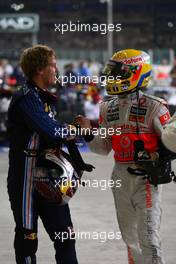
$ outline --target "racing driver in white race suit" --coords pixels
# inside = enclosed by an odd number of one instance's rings
[[[108,81],[106,89],[109,95],[119,95],[103,101],[100,105],[100,120],[99,118],[100,127],[107,128],[121,129],[121,134],[108,135],[105,139],[98,135],[90,135],[85,138],[88,143],[91,150],[99,154],[107,155],[113,148],[115,163],[111,178],[115,181],[119,179],[122,184],[121,188],[112,188],[119,225],[123,239],[127,246],[128,254],[128,264],[166,264],[162,255],[160,234],[159,234],[161,218],[161,192],[162,187],[160,184],[157,189],[144,177],[139,163],[135,162],[135,153],[136,149],[145,150],[152,158],[152,154],[156,153],[163,128],[170,121],[170,115],[167,108],[166,102],[162,99],[145,94],[141,90],[148,85],[149,80],[151,77],[151,69],[150,58],[148,54],[142,51],[130,49],[126,49],[115,53],[105,67],[104,72],[107,76],[114,76],[118,80]],[[89,120],[83,116],[79,116],[74,120],[83,128],[91,128],[91,124]]]

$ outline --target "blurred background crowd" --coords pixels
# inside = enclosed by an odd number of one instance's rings
[[[75,83],[68,82],[62,85],[56,82],[55,87],[51,87],[51,91],[59,97],[57,108],[61,122],[72,122],[74,116],[78,114],[82,114],[94,121],[98,120],[99,110],[99,103],[106,94],[104,86],[100,83],[93,82],[93,76],[101,76],[104,65],[109,57],[107,45],[108,43],[108,34],[100,34],[100,32],[65,32],[63,35],[55,30],[55,25],[72,22],[74,23],[97,24],[107,23],[109,15],[114,25],[120,23],[122,28],[121,32],[114,32],[112,40],[113,46],[112,53],[117,50],[128,48],[141,49],[147,51],[151,56],[153,67],[153,80],[147,92],[162,97],[168,101],[172,114],[175,110],[176,100],[176,39],[174,33],[176,29],[176,4],[175,0],[170,0],[166,1],[158,0],[153,1],[149,0],[139,1],[141,0],[123,0],[113,1],[113,9],[112,14],[108,13],[108,6],[111,0],[74,0],[56,1],[52,0],[24,1],[1,0],[0,3],[0,141],[6,140],[6,130],[7,112],[12,93],[22,85],[24,84],[25,80],[19,65],[19,59],[21,51],[25,48],[37,43],[49,45],[56,51],[58,62],[59,74],[66,77],[75,76]],[[90,76],[89,81],[80,81],[79,76]]]

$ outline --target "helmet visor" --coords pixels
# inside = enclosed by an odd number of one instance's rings
[[[120,62],[115,62],[117,61],[110,60],[106,66],[105,67],[103,71],[103,73],[104,75],[114,77],[116,79],[118,76],[118,79],[123,79],[121,80],[127,79],[131,77],[133,73],[135,73],[138,67],[137,65],[130,65],[124,64]]]

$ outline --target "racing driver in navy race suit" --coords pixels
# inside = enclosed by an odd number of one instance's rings
[[[69,228],[73,228],[68,204],[61,206],[59,204],[49,201],[40,195],[34,188],[33,180],[35,175],[36,161],[36,157],[26,155],[26,153],[61,146],[63,142],[70,138],[68,134],[62,135],[61,131],[66,128],[58,123],[54,118],[53,106],[55,105],[55,98],[47,89],[55,83],[55,77],[57,70],[55,52],[50,48],[43,45],[37,45],[27,49],[22,53],[21,60],[21,67],[27,79],[27,83],[13,95],[8,114],[8,126],[10,142],[9,162],[8,183],[8,192],[16,226],[15,229],[15,237],[14,244],[16,259],[16,263],[21,264],[36,264],[36,258],[35,254],[37,250],[38,239],[37,238],[37,222],[39,215],[47,232],[54,244],[56,255],[56,263],[61,264],[78,264],[75,249],[75,240],[69,238],[63,241],[58,236],[63,232],[69,232]],[[56,239],[55,234],[58,234]]]
[[[158,143],[164,127],[170,120],[170,115],[165,101],[159,98],[142,93],[143,88],[147,87],[151,74],[151,69],[150,58],[148,54],[140,50],[127,49],[115,53],[109,61],[104,69],[104,73],[108,76],[115,77],[107,82],[107,93],[110,95],[117,95],[104,100],[100,105],[100,128],[106,128],[121,129],[121,134],[108,135],[105,139],[99,135],[91,134],[84,136],[91,150],[96,153],[106,155],[113,149],[115,163],[111,178],[116,182],[116,180],[121,180],[121,188],[112,188],[117,216],[117,217],[123,240],[126,244],[128,252],[128,264],[165,264],[162,252],[160,234],[161,212],[161,196],[162,186],[160,185],[156,188],[150,184],[149,180],[143,177],[143,171],[140,164],[135,161],[135,153],[137,149],[146,151],[151,158],[158,149]],[[91,124],[89,120],[82,116],[78,116],[74,121],[83,128],[92,129]]]

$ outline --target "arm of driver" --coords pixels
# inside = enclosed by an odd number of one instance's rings
[[[170,114],[167,107],[165,105],[161,104],[160,104],[158,108],[158,110],[153,120],[153,125],[156,132],[161,139],[162,142],[167,149],[173,152],[176,152],[176,143],[174,145],[174,142],[176,142],[176,115],[171,119],[170,116]]]
[[[170,119],[170,114],[168,109],[166,105],[162,103],[159,103],[157,106],[155,112],[154,110],[153,119],[153,127],[155,131],[159,137],[160,139],[161,137],[161,136],[166,125],[169,123]]]
[[[171,119],[169,123],[167,124],[162,133],[161,139],[163,144],[164,144],[166,148],[173,152],[176,152],[176,112],[173,117]]]
[[[108,135],[108,127],[106,119],[106,107],[105,103],[101,103],[100,106],[100,115],[99,122],[100,126],[96,134],[92,132],[94,135],[94,137],[92,141],[88,143],[88,145],[91,151],[98,154],[104,155],[108,155],[112,149],[112,144],[111,137],[112,136]]]

